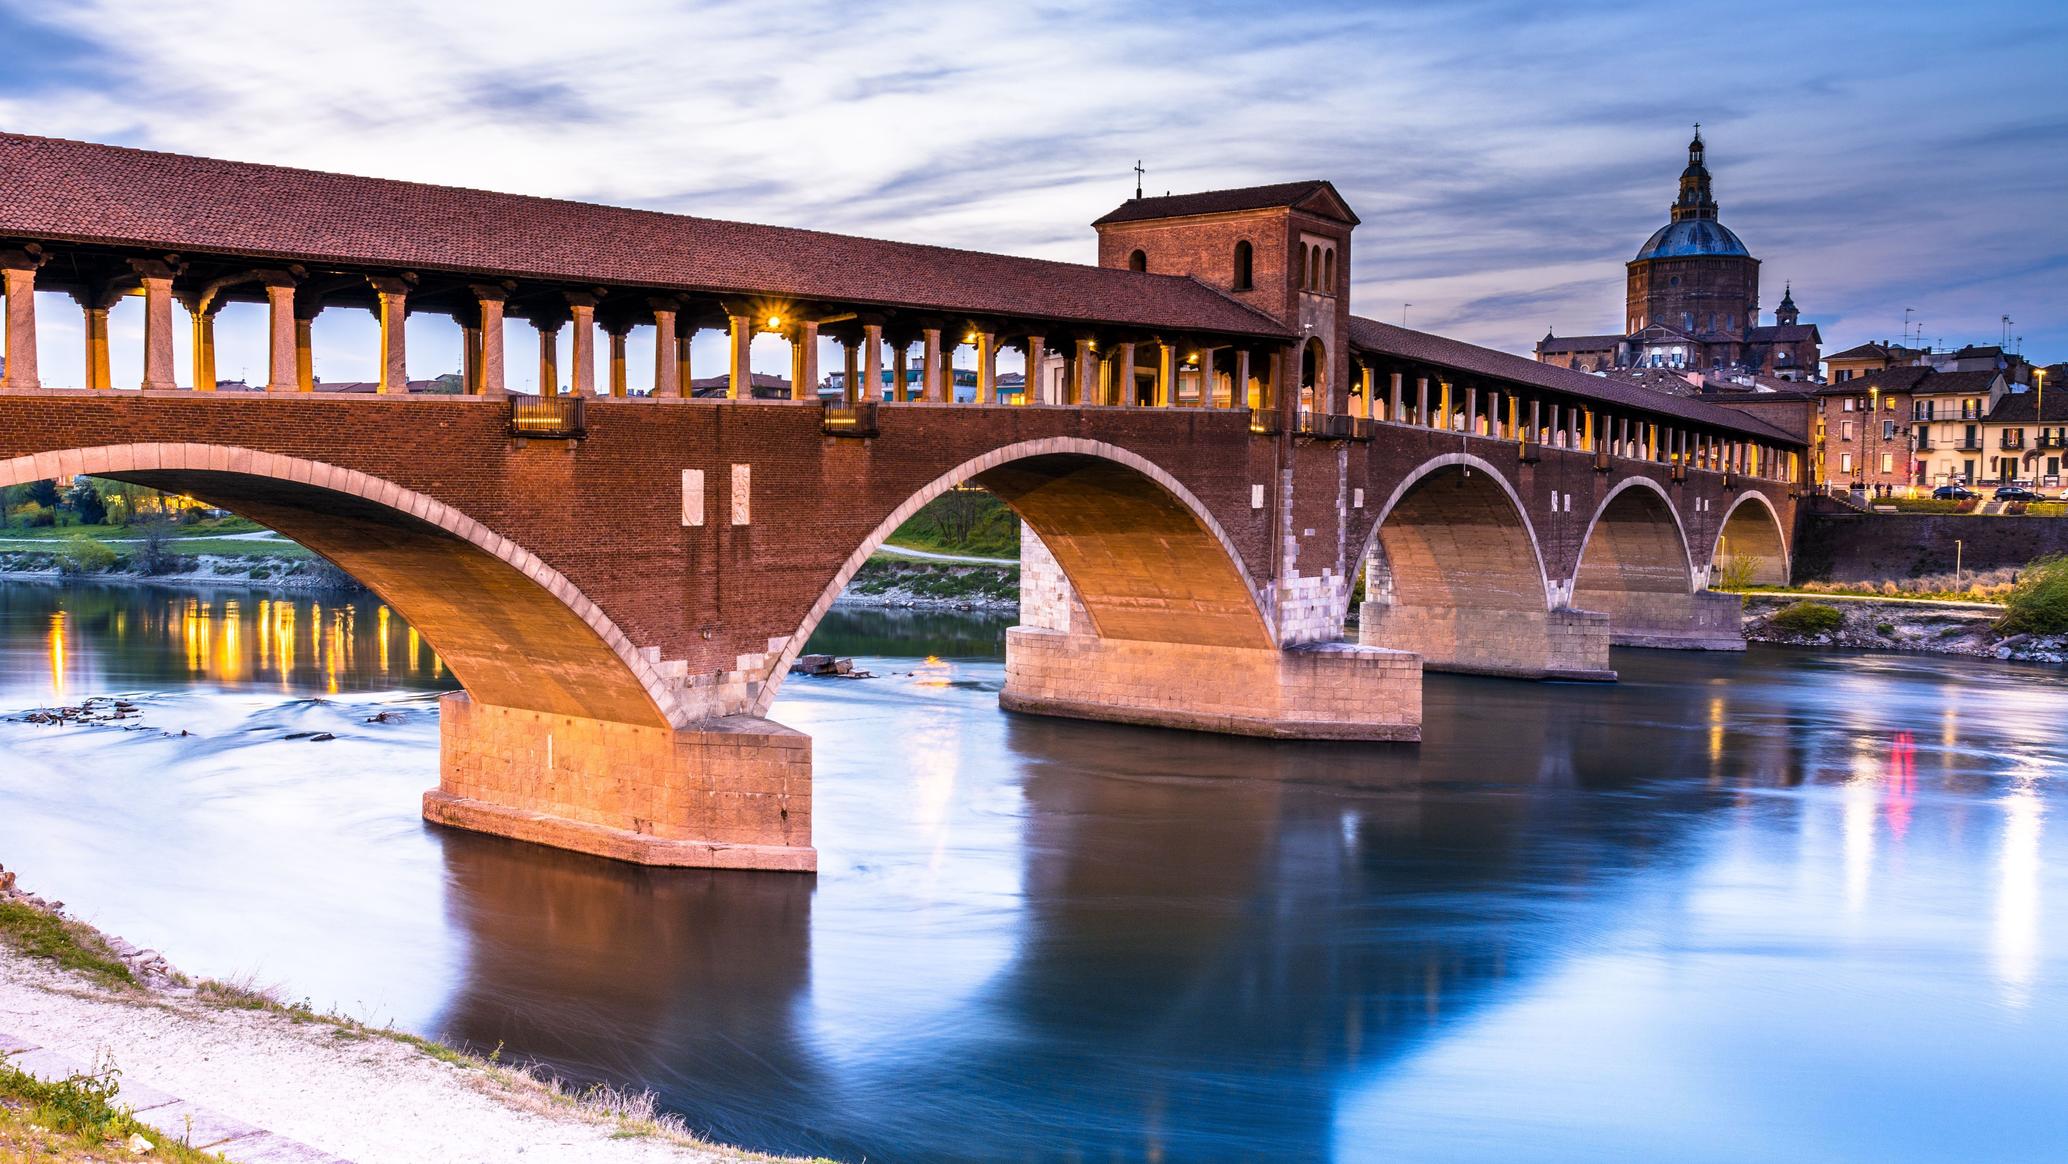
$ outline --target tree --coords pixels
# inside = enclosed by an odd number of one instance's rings
[[[107,516],[107,507],[94,482],[86,478],[79,478],[67,495],[66,500],[83,524],[98,525],[105,523]]]
[[[59,506],[60,500],[55,480],[45,479],[28,483],[25,491],[27,500],[49,509],[54,509]]]

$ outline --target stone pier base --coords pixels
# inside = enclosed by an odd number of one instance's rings
[[[424,796],[424,817],[433,822],[641,864],[813,872],[817,857],[810,843],[811,749],[810,737],[767,720],[745,717],[718,719],[690,730],[648,727],[520,710],[473,702],[463,691],[441,699],[441,782]]]
[[[1414,652],[1427,670],[1533,679],[1612,681],[1617,677],[1609,665],[1611,619],[1602,613],[1566,608],[1543,611],[1477,611],[1445,606],[1423,606],[1367,601],[1360,608],[1359,640],[1364,645]]]
[[[1345,643],[1312,645],[1287,649],[1223,647],[1115,639],[1023,626],[1007,631],[1006,685],[999,702],[1008,710],[1086,719],[1275,738],[1412,741],[1420,739],[1421,664],[1412,654]]]
[[[1747,648],[1742,629],[1744,601],[1740,595],[1702,591],[1690,594],[1632,593],[1617,595],[1585,596],[1588,605],[1607,611],[1610,619],[1610,637],[1614,645],[1689,650],[1743,651]]]

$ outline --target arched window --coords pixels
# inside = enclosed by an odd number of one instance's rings
[[[1128,265],[1130,270],[1138,272],[1146,272],[1147,266],[1146,253],[1140,249],[1136,249],[1130,255]]]
[[[1234,250],[1232,289],[1239,291],[1251,290],[1253,284],[1253,245],[1245,239],[1237,243]]]
[[[1310,290],[1318,291],[1322,289],[1321,279],[1322,249],[1318,246],[1311,249],[1309,256],[1309,264],[1307,280],[1307,285]]]
[[[1332,247],[1325,250],[1324,265],[1324,275],[1321,285],[1323,292],[1329,294],[1335,294],[1336,284],[1334,264],[1334,252]]]
[[[1296,283],[1299,288],[1304,289],[1308,286],[1307,270],[1309,259],[1309,247],[1303,241],[1300,245],[1299,256],[1299,264],[1296,274]]]

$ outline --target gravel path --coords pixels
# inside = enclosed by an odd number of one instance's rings
[[[279,1151],[283,1141],[358,1164],[532,1160],[630,1164],[766,1160],[760,1156],[724,1148],[683,1146],[654,1137],[611,1138],[621,1127],[606,1117],[584,1115],[538,1088],[432,1058],[412,1045],[318,1021],[300,1021],[274,1011],[222,1008],[186,997],[138,991],[114,994],[0,946],[0,1031],[50,1054],[88,1063],[106,1053],[121,1071],[125,1095],[165,1095],[183,1103],[165,1110],[201,1110],[273,1135],[241,1156],[235,1139],[220,1148],[233,1162],[324,1158]],[[159,1128],[176,1138],[179,1126]],[[153,1127],[150,1110],[138,1116]]]

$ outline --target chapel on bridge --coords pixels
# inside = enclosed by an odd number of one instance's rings
[[[1759,265],[1739,237],[1721,222],[1704,156],[1705,148],[1698,126],[1667,223],[1654,232],[1627,265],[1625,333],[1560,337],[1550,332],[1535,346],[1538,361],[1585,372],[1623,368],[1660,368],[1686,372],[1750,373],[1783,379],[1812,379],[1818,372],[1821,338],[1814,324],[1802,324],[1790,289],[1785,290],[1771,325],[1760,325]]]

